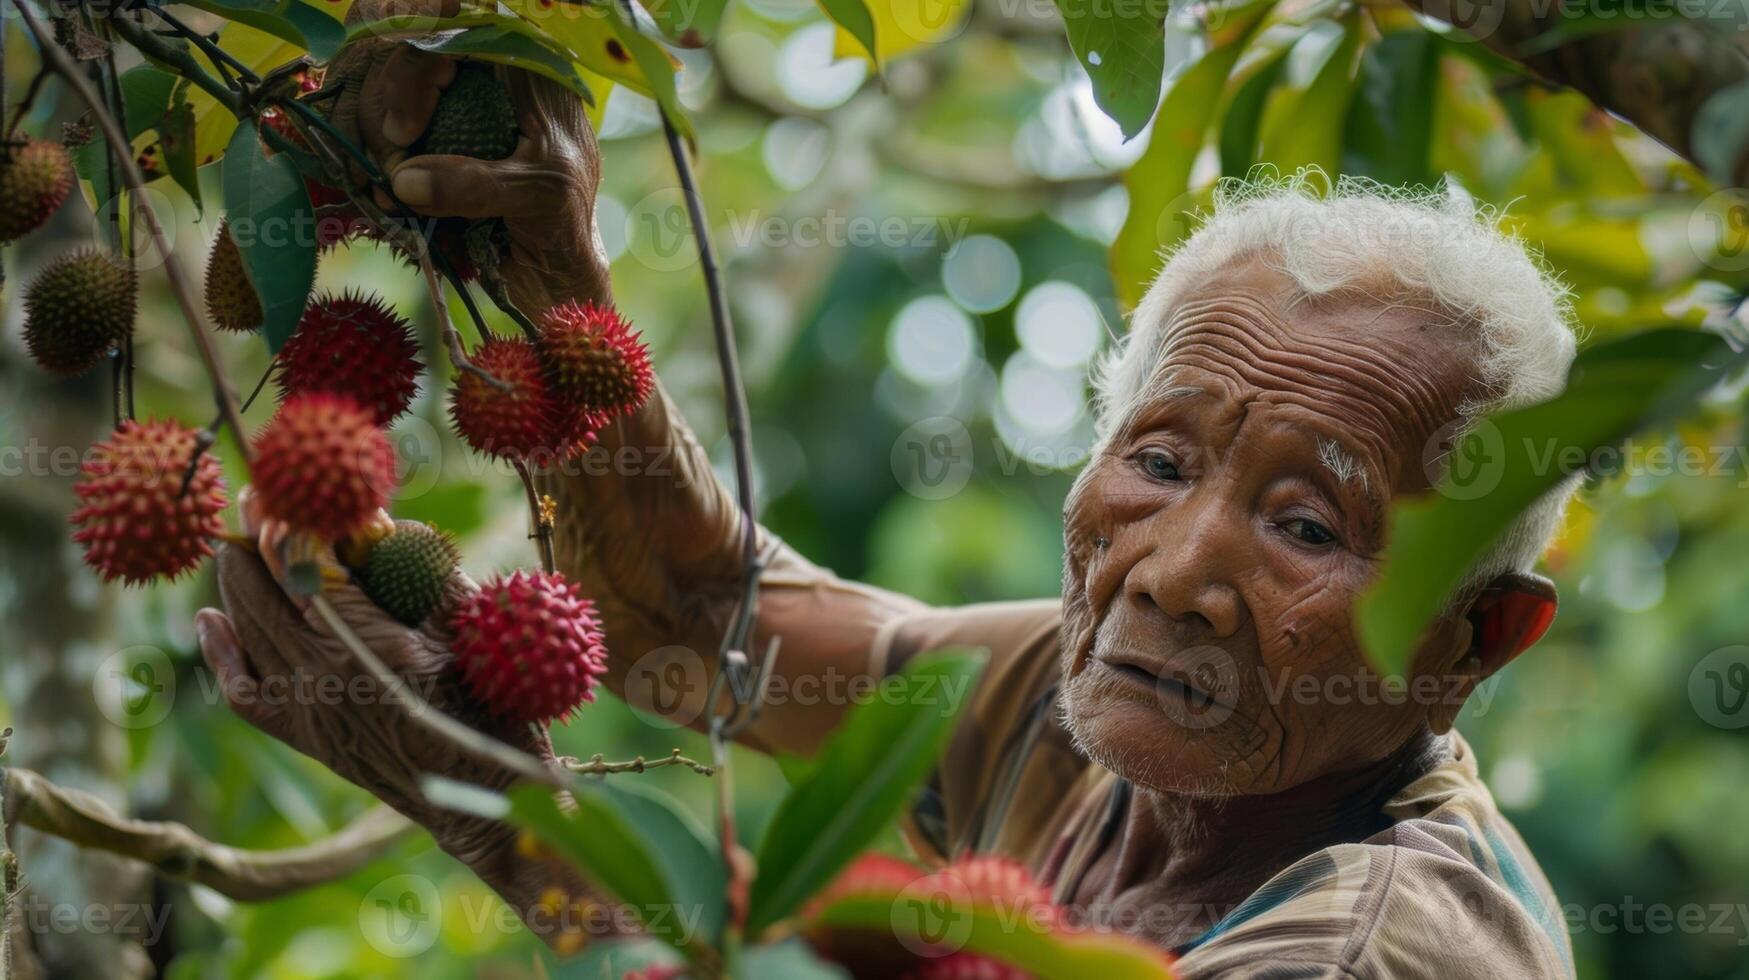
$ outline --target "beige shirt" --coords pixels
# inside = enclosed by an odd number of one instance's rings
[[[1482,783],[1469,745],[1453,734],[1445,760],[1394,794],[1382,808],[1388,828],[1365,839],[1313,851],[1279,873],[1197,939],[1177,949],[1181,977],[1533,978],[1573,976],[1572,956],[1558,904],[1544,875]],[[1054,696],[1059,677],[1059,602],[1052,600],[927,611],[887,625],[870,651],[876,676],[915,653],[948,646],[987,647],[989,662],[934,775],[911,813],[910,834],[921,849],[939,859],[971,853],[1004,854],[1026,863],[1047,886],[1064,887],[1064,869],[1082,866],[1098,846],[1098,829],[1112,809],[1118,777],[1077,753],[1056,709]]]

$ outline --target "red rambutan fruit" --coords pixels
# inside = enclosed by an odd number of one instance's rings
[[[495,716],[518,722],[545,723],[569,716],[584,703],[593,701],[596,681],[606,670],[604,635],[592,601],[580,597],[576,586],[557,573],[518,571],[508,577],[495,577],[452,613],[449,626],[455,637],[452,646],[467,687]]]
[[[13,241],[41,227],[68,197],[73,183],[74,172],[69,153],[62,144],[38,139],[30,139],[19,146],[0,148],[0,243]]]
[[[493,337],[487,340],[470,356],[474,365],[509,386],[503,390],[470,371],[460,371],[452,391],[451,415],[459,434],[473,449],[499,458],[524,461],[566,457],[580,444],[553,394],[548,374],[536,347],[524,338]]]
[[[256,438],[253,486],[264,516],[285,521],[290,527],[330,540],[340,540],[368,525],[378,509],[386,506],[396,481],[394,451],[370,411],[349,396],[328,392],[311,392],[290,396]]]
[[[654,381],[647,347],[614,308],[589,302],[580,304],[566,302],[550,309],[542,316],[540,347],[550,371],[555,394],[562,408],[579,416],[579,425],[589,430],[599,430],[614,418],[636,412],[650,395]]]
[[[418,348],[409,323],[376,297],[352,292],[322,296],[306,307],[297,328],[276,357],[276,367],[283,398],[307,392],[325,391],[348,395],[371,410],[376,424],[385,425],[406,411],[416,390],[416,381],[422,365],[416,358]]]
[[[220,515],[228,503],[219,462],[211,453],[202,453],[183,492],[191,457],[198,445],[198,434],[176,420],[125,421],[108,439],[95,444],[82,465],[82,477],[73,489],[81,505],[69,518],[76,529],[72,539],[84,546],[84,559],[106,583],[120,579],[132,586],[162,575],[173,579],[214,553],[208,540],[225,531]]]
[[[1030,980],[1034,975],[1019,968],[989,957],[973,953],[961,951],[937,958],[926,959],[907,975],[908,980]]]

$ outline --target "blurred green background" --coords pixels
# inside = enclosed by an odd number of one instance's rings
[[[946,604],[1055,594],[1060,576],[1062,497],[1091,440],[1086,368],[1123,328],[1122,308],[1216,179],[1263,163],[1452,185],[1499,210],[1573,286],[1589,339],[1673,321],[1743,333],[1733,305],[1747,277],[1727,208],[1695,169],[1573,94],[1551,91],[1391,8],[1307,4],[1253,36],[1202,131],[1155,130],[1127,143],[1099,111],[1049,4],[976,7],[957,35],[892,62],[882,83],[858,60],[833,60],[834,29],[809,0],[737,0],[711,52],[685,52],[681,94],[698,122],[701,183],[731,290],[752,403],[759,492],[767,524],[810,557],[840,573]],[[1549,562],[1565,600],[1550,638],[1477,695],[1462,722],[1494,790],[1566,902],[1581,976],[1749,977],[1749,717],[1727,685],[1749,639],[1749,474],[1740,388],[1639,446],[1696,447],[1709,472],[1668,474],[1652,463],[1590,486]],[[0,346],[0,446],[45,450],[0,461],[2,722],[20,728],[9,760],[104,795],[140,816],[184,821],[209,837],[246,848],[286,847],[330,833],[369,805],[363,794],[226,713],[192,644],[191,613],[216,599],[210,572],[153,590],[99,589],[66,537],[73,472],[53,450],[80,451],[109,426],[107,376],[55,383],[33,369],[19,344],[19,285],[46,259],[95,233],[76,202],[46,231],[7,251],[6,339]],[[347,880],[267,905],[235,904],[202,889],[144,882],[120,866],[24,835],[21,861],[42,892],[68,902],[128,889],[174,905],[158,965],[174,977],[513,977],[538,975],[539,943],[497,923],[495,900],[462,868],[419,839]],[[615,89],[601,124],[605,177],[598,213],[619,304],[652,343],[663,379],[727,474],[721,405],[699,270],[651,103]],[[397,515],[431,520],[461,535],[470,573],[534,564],[521,491],[509,469],[465,452],[446,426],[443,370],[421,279],[384,251],[361,246],[324,257],[319,285],[379,290],[421,326],[431,368],[414,411],[395,431],[407,470]],[[141,411],[204,425],[212,411],[198,362],[160,276],[148,272],[139,343]],[[562,752],[619,756],[705,750],[695,737],[648,725],[609,697],[554,734]],[[410,958],[370,931],[372,889],[404,873],[428,878],[445,898],[436,943]],[[917,423],[945,418],[964,428],[974,465],[958,493],[908,492]],[[741,831],[753,840],[784,784],[770,761],[742,752],[734,764]],[[218,221],[160,182],[182,259],[199,269]],[[255,337],[218,338],[236,384],[248,390],[267,362]],[[707,810],[705,779],[669,769],[640,777]],[[1192,65],[1207,41],[1188,23],[1167,33],[1168,65]],[[26,126],[51,135],[71,114],[53,81]],[[11,91],[29,81],[32,55],[12,31]],[[66,935],[67,956],[107,956],[101,941]],[[92,684],[119,667],[147,688]],[[1643,907],[1662,904],[1674,913],[1657,929]],[[272,409],[266,397],[248,415],[258,425]]]

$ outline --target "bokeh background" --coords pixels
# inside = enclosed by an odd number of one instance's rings
[[[1124,329],[1123,310],[1153,266],[1152,247],[1181,233],[1216,179],[1265,163],[1452,186],[1499,211],[1573,285],[1588,340],[1673,321],[1740,332],[1734,309],[1749,266],[1739,212],[1692,167],[1572,93],[1553,91],[1387,5],[1306,4],[1255,36],[1200,134],[1162,123],[1128,143],[1098,110],[1050,2],[979,3],[954,31],[890,63],[883,82],[860,60],[834,58],[835,30],[810,0],[736,0],[711,52],[686,52],[681,94],[698,123],[701,186],[727,272],[752,403],[759,498],[771,529],[837,572],[945,604],[1054,595],[1060,576],[1062,499],[1091,439],[1086,368]],[[1739,388],[1669,430],[1644,435],[1623,472],[1588,488],[1548,562],[1565,599],[1551,636],[1477,695],[1461,724],[1498,799],[1540,859],[1566,907],[1581,976],[1749,976],[1749,665],[1749,469]],[[369,806],[365,795],[226,713],[194,648],[191,614],[216,598],[210,570],[167,588],[100,589],[67,539],[74,458],[110,424],[108,377],[55,382],[33,369],[19,343],[20,284],[49,257],[95,235],[88,211],[74,203],[46,231],[7,251],[6,325],[0,358],[0,558],[0,722],[20,729],[8,760],[239,847],[288,847],[326,834]],[[350,879],[265,905],[235,904],[203,889],[149,881],[127,866],[24,833],[20,857],[42,902],[82,908],[131,895],[170,909],[167,931],[150,953],[171,977],[539,976],[540,945],[502,922],[495,900],[462,868],[417,839]],[[661,376],[727,474],[720,395],[699,268],[651,103],[615,89],[600,123],[606,176],[598,211],[620,305],[653,344]],[[474,575],[534,562],[520,487],[507,469],[466,452],[445,422],[445,371],[420,278],[385,251],[360,246],[324,257],[319,285],[380,291],[421,326],[430,367],[413,414],[395,429],[407,474],[395,511],[457,532]],[[160,277],[148,272],[138,345],[141,412],[204,424],[212,413],[201,369]],[[705,748],[693,736],[650,725],[609,697],[554,734],[562,752],[620,757]],[[403,944],[377,929],[372,905],[408,874],[442,895],[431,935]],[[770,761],[742,752],[734,762],[740,825],[752,841],[785,784]],[[218,221],[160,181],[182,258],[199,269]],[[44,938],[72,961],[107,972],[127,962],[103,936],[71,929]],[[258,339],[218,338],[235,382],[247,391],[267,364]],[[671,769],[640,777],[707,811],[706,781]],[[53,81],[25,125],[48,134],[72,115]],[[1189,66],[1207,45],[1200,29],[1174,21],[1167,63]],[[10,90],[29,81],[34,56],[11,30]],[[1698,473],[1659,463],[1658,447],[1706,460]],[[258,425],[270,414],[272,387],[248,415]]]

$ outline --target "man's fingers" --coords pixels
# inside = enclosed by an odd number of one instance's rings
[[[398,45],[366,80],[359,108],[359,128],[369,150],[381,161],[397,150],[411,146],[423,134],[443,89],[455,77],[455,61],[408,45]]]
[[[512,157],[497,162],[450,155],[422,155],[407,159],[394,170],[391,181],[396,195],[408,205],[429,216],[480,219],[494,217],[524,217],[550,212],[565,192],[568,176],[554,167],[527,160],[531,154],[529,141],[525,137]]]
[[[272,698],[264,696],[261,679],[254,671],[230,618],[214,609],[206,608],[196,614],[194,625],[202,657],[217,679],[228,706],[239,717],[275,737],[283,737],[284,726],[282,713]]]

